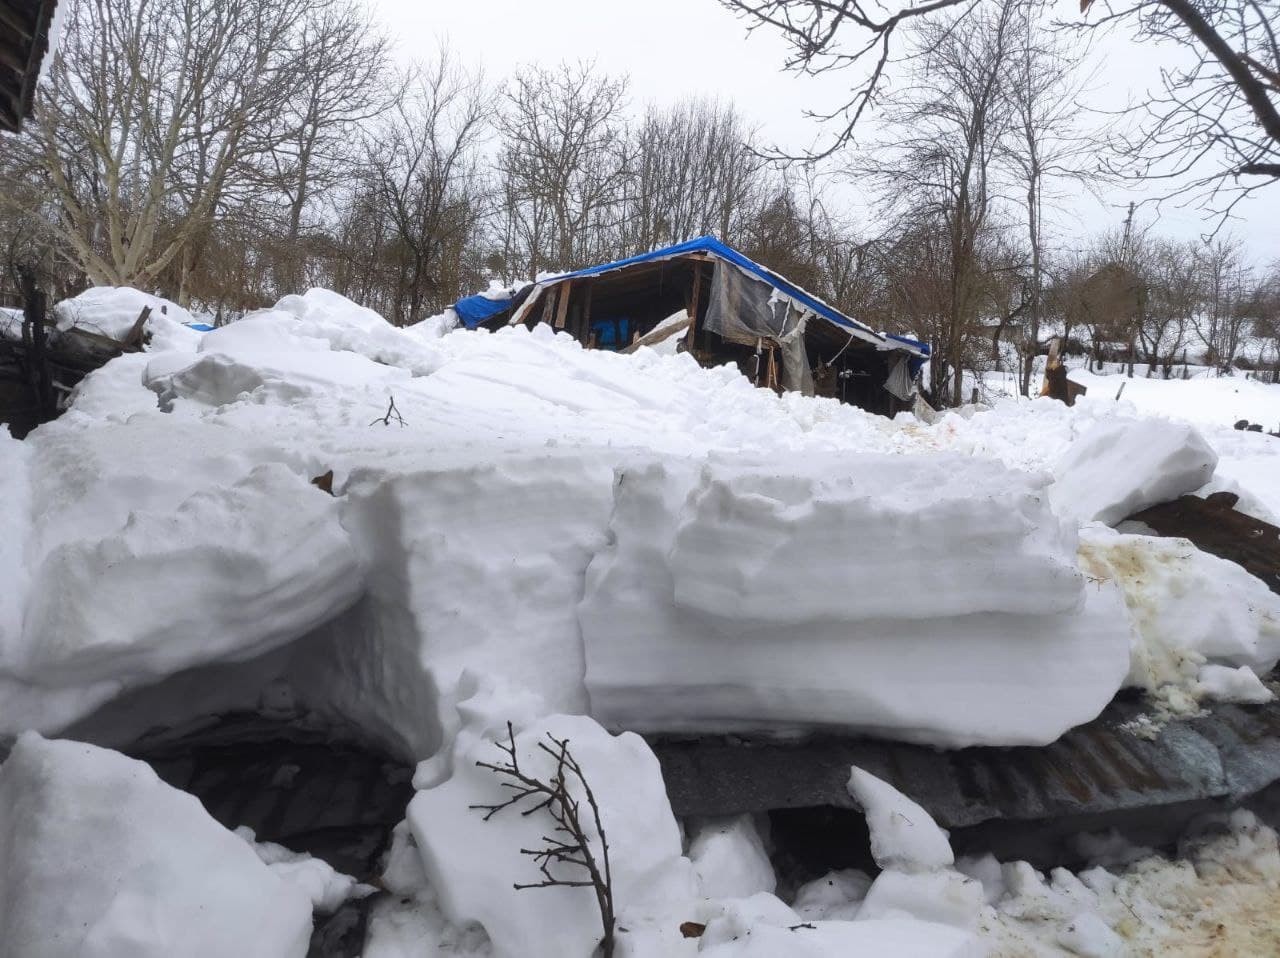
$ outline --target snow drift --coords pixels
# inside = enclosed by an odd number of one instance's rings
[[[113,752],[80,743],[46,740],[27,732],[0,767],[0,903],[0,954],[17,958],[165,958],[179,954],[193,958],[286,958],[306,955],[311,928],[311,904],[306,895],[277,878],[244,841],[211,819],[196,799],[161,782],[149,767]]]

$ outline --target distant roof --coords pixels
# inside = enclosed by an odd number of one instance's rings
[[[21,127],[23,120],[31,115],[36,85],[49,43],[49,33],[57,0],[0,0],[0,131],[17,132]]]
[[[703,236],[685,242],[616,261],[546,278],[537,283],[535,287],[546,288],[567,280],[598,275],[640,264],[702,253],[727,262],[767,283],[784,294],[800,306],[857,336],[885,348],[897,348],[923,358],[930,353],[927,346],[909,338],[880,333],[839,311],[822,300],[769,269],[755,262],[713,236]],[[487,319],[529,298],[523,290],[505,299],[493,299],[492,294],[469,297],[458,302],[453,308],[467,328],[474,328]]]

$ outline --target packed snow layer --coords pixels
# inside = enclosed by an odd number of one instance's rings
[[[1075,440],[1055,471],[1057,479],[1050,490],[1051,501],[1056,512],[1085,522],[1099,521],[1111,526],[1152,505],[1167,502],[1206,486],[1213,475],[1218,457],[1193,426],[1148,419],[1140,422],[1101,422]]]
[[[1080,610],[1052,615],[982,613],[929,619],[799,616],[781,626],[744,617],[726,622],[680,606],[670,557],[703,473],[694,463],[669,463],[620,473],[608,547],[598,553],[587,571],[586,593],[580,611],[592,714],[615,726],[651,730],[703,730],[811,726],[852,729],[900,739],[958,747],[974,744],[1046,744],[1073,726],[1095,717],[1120,687],[1128,670],[1129,624],[1115,587],[1085,588],[1077,583]],[[931,601],[902,583],[896,591],[903,604]],[[859,595],[860,583],[851,580],[844,590]],[[778,569],[775,576],[787,582],[788,570]]]
[[[1249,668],[1259,676],[1270,672],[1280,657],[1280,597],[1239,565],[1203,552],[1184,539],[1119,534],[1095,525],[1081,531],[1080,564],[1095,582],[1114,582],[1123,592],[1134,634],[1129,684],[1152,692],[1164,686],[1184,686],[1213,698],[1217,690],[1230,695],[1229,687],[1213,680],[1212,671],[1201,681],[1199,673],[1206,664]],[[1253,696],[1265,691],[1254,677]]]
[[[331,705],[400,741],[409,753],[425,758],[453,736],[459,680],[466,669],[517,682],[542,697],[555,711],[586,712],[583,653],[575,609],[588,561],[604,543],[611,501],[612,470],[594,461],[551,451],[542,455],[498,457],[484,463],[433,456],[431,463],[389,471],[375,467],[360,469],[347,480],[345,523],[368,570],[368,597],[353,619],[336,625],[324,656],[306,666],[308,684]]]
[[[144,764],[83,743],[45,740],[29,732],[21,736],[0,769],[0,895],[0,955],[24,958],[168,958],[178,954],[192,958],[283,958],[306,955],[311,928],[311,903],[305,895],[273,874],[244,841],[214,821],[194,797],[167,786]]]
[[[781,472],[771,460],[712,459],[703,469],[683,511],[669,560],[676,606],[726,623],[726,630],[802,624],[818,620],[929,619],[985,613],[1045,614],[1074,612],[1081,605],[1083,580],[1075,567],[1074,532],[1048,510],[1042,477],[1013,472],[991,461],[955,456],[846,455],[810,455]]]
[[[134,512],[121,530],[105,536],[72,541],[53,547],[34,572],[20,644],[7,655],[0,674],[41,688],[93,688],[80,711],[97,704],[102,690],[121,689],[201,663],[247,659],[304,635],[347,608],[363,591],[363,570],[339,519],[337,502],[280,464],[264,464],[232,486],[198,491],[167,513]],[[0,715],[0,731],[64,724],[69,718],[60,708],[53,717],[25,713]]]

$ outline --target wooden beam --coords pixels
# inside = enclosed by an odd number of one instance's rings
[[[15,34],[23,41],[30,41],[34,35],[34,26],[25,19],[21,17],[6,3],[0,1],[0,26],[7,28]]]
[[[567,312],[572,289],[572,281],[567,281],[558,285],[559,295],[555,316],[554,327],[556,330],[564,329]]]
[[[697,317],[700,297],[703,269],[701,263],[696,263],[694,267],[694,278],[690,301],[687,311],[689,318],[689,327],[685,342],[686,349],[692,351],[694,347],[696,334],[698,326]]]

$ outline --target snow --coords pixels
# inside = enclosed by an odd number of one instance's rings
[[[1205,427],[1230,427],[1242,418],[1263,425],[1268,431],[1280,428],[1280,388],[1245,378],[1242,374],[1226,376],[1206,376],[1185,381],[1174,379],[1167,380],[1117,375],[1098,375],[1082,369],[1072,369],[1070,379],[1088,387],[1090,397],[1114,396],[1123,384],[1122,399],[1142,410]]]
[[[792,927],[757,926],[742,938],[700,950],[697,954],[711,958],[821,958],[841,958],[852,955],[892,955],[904,958],[978,958],[985,953],[979,945],[961,931],[925,922],[904,920],[878,920],[853,922],[814,922]]]
[[[1197,675],[1197,691],[1204,697],[1222,702],[1257,705],[1266,703],[1275,698],[1275,694],[1259,680],[1257,672],[1244,665],[1235,668],[1221,665],[1208,664],[1201,666]]]
[[[937,826],[925,810],[890,785],[856,766],[851,768],[848,791],[865,815],[870,835],[872,854],[878,867],[910,873],[934,871],[954,864],[954,857],[946,832]]]
[[[992,958],[1039,958],[1064,954],[1111,956],[1146,955],[1179,958],[1208,955],[1259,955],[1276,953],[1280,938],[1274,919],[1274,897],[1280,885],[1280,861],[1275,832],[1243,809],[1223,815],[1210,815],[1193,825],[1175,860],[1151,855],[1113,872],[1094,865],[1076,875],[1059,867],[1047,877],[1024,863],[1006,863],[1005,874],[1019,878],[993,909],[984,914],[980,927]]]
[[[31,732],[22,734],[0,770],[0,899],[4,954],[30,958],[166,958],[170,956],[268,958],[305,955],[311,930],[311,906],[306,896],[274,875],[242,840],[213,821],[196,799],[162,783],[146,765],[100,748],[70,741],[48,741]]]
[[[171,301],[127,287],[91,287],[72,299],[61,301],[52,310],[57,331],[63,332],[74,327],[115,340],[125,340],[146,307],[151,310],[144,328],[156,349],[190,351],[200,340],[201,334],[186,327],[197,320],[189,312]]]
[[[280,880],[301,892],[311,903],[314,911],[321,914],[331,914],[349,899],[365,897],[377,891],[373,886],[361,884],[351,877],[338,872],[329,864],[306,853],[295,852],[276,843],[257,841],[254,831],[246,826],[235,829],[235,834],[246,842],[260,859]]]
[[[263,464],[231,486],[202,489],[165,512],[133,511],[118,532],[68,541],[49,550],[34,572],[19,644],[5,655],[5,672],[14,679],[45,688],[87,690],[74,710],[57,707],[50,712],[7,709],[0,716],[0,731],[59,728],[122,689],[205,662],[244,660],[303,636],[350,605],[362,591],[362,571],[332,499],[279,464]]]
[[[707,899],[745,898],[763,892],[772,894],[776,890],[777,880],[763,842],[750,816],[737,817],[703,824],[691,842],[688,853],[696,877],[699,895]]]
[[[648,730],[728,730],[825,726],[865,731],[888,737],[957,747],[972,744],[1043,744],[1096,715],[1119,689],[1128,670],[1128,627],[1117,590],[1078,586],[1079,611],[1050,615],[986,613],[927,618],[815,618],[776,625],[743,619],[724,621],[678,605],[670,558],[701,472],[694,463],[671,463],[620,472],[610,533],[611,544],[597,554],[587,572],[586,594],[579,611],[593,714],[612,725]],[[903,607],[931,601],[897,586]],[[863,594],[854,582],[843,588],[855,610]],[[778,568],[776,578],[787,582],[788,569]],[[997,602],[1007,594],[992,583]]]
[[[1120,422],[1101,422],[1075,440],[1055,471],[1057,478],[1049,493],[1056,512],[1085,522],[1098,521],[1112,525],[1150,506],[1169,501],[1203,487],[1212,478],[1218,457],[1197,431],[1190,425],[1154,420]]]
[[[1042,876],[1025,863],[953,859],[947,837],[915,803],[856,770],[850,788],[868,816],[879,874],[839,871],[803,885],[788,905],[753,821],[691,822],[686,858],[654,756],[634,730],[786,733],[830,728],[940,746],[1043,744],[1095,716],[1124,684],[1138,685],[1170,712],[1271,696],[1262,679],[1280,654],[1275,597],[1240,568],[1175,541],[1104,528],[1161,497],[1230,488],[1254,514],[1280,515],[1280,443],[1229,428],[1236,417],[1268,422],[1280,389],[1230,382],[1132,383],[1118,403],[1108,382],[1075,405],[1009,399],[920,422],[906,413],[891,421],[831,401],[755,389],[732,367],[703,370],[686,354],[590,352],[546,327],[464,332],[447,314],[402,330],[334,293],[313,289],[201,336],[153,306],[150,344],[85,378],[65,415],[22,442],[0,441],[0,732],[171,724],[220,702],[282,701],[342,717],[419,763],[408,821],[397,832],[370,920],[366,956],[590,955],[602,932],[590,889],[513,889],[540,876],[529,856],[549,822],[508,808],[487,822],[470,805],[508,795],[488,769],[511,721],[523,766],[548,771],[543,735],[567,736],[599,799],[619,896],[618,955],[923,955],[1109,953],[1132,944],[1178,946],[1175,930],[1202,929],[1195,896],[1214,893],[1213,915],[1244,915],[1226,934],[1248,954],[1273,952],[1255,920],[1277,876],[1273,833],[1253,820],[1231,819],[1173,863],[1127,848],[1131,863]],[[281,901],[264,927],[305,943],[308,915],[366,890],[317,860],[233,836],[121,756],[92,752],[104,770],[59,789],[86,803],[127,769],[155,806],[187,808],[180,836],[161,812],[146,827],[128,816],[135,799],[92,802],[82,821],[129,819],[81,837],[77,818],[44,844],[65,864],[79,840],[91,867],[66,896],[45,894],[26,927],[70,927],[112,887],[100,874],[99,842],[129,864],[151,855],[176,875],[154,899],[201,900],[221,936],[256,924],[224,915]],[[155,298],[130,290],[95,290],[57,308],[59,321],[120,335]],[[0,771],[0,793],[28,777],[41,741],[27,735]],[[133,953],[186,953],[166,916]],[[0,803],[0,843],[20,840],[8,823],[47,813],[27,802]],[[187,874],[207,844],[227,856]],[[333,470],[332,497],[309,481]],[[43,859],[26,844],[5,862]],[[698,939],[680,933],[684,921],[707,926]]]
[[[602,935],[596,896],[590,887],[515,889],[515,883],[536,884],[544,879],[534,858],[519,851],[544,847],[556,828],[547,810],[522,814],[542,801],[537,796],[487,817],[481,806],[503,804],[514,794],[494,771],[479,767],[476,762],[500,763],[505,759],[496,742],[482,735],[459,735],[450,777],[418,792],[409,805],[408,817],[431,886],[438,891],[442,912],[455,926],[476,922],[484,926],[497,957],[589,955]],[[688,860],[682,857],[679,832],[667,800],[657,760],[643,740],[630,732],[614,737],[589,718],[552,714],[515,730],[514,750],[523,774],[547,781],[556,771],[556,763],[541,745],[564,740],[591,787],[607,842],[616,914],[674,897],[693,898],[694,882]],[[586,821],[586,835],[593,854],[603,869],[602,846],[582,784],[570,776],[569,787]],[[548,873],[558,878],[582,881],[586,870],[552,862]],[[489,729],[495,724],[491,716],[472,720]],[[495,874],[511,877],[512,881],[495,882]]]
[[[1280,657],[1280,597],[1239,565],[1202,552],[1183,539],[1118,534],[1100,526],[1091,526],[1081,531],[1081,566],[1095,581],[1115,583],[1122,590],[1134,633],[1131,668],[1127,684],[1155,692],[1166,686],[1185,687],[1195,697],[1246,694],[1256,697],[1265,692],[1256,676],[1270,672]],[[1249,667],[1255,674],[1251,683],[1241,678],[1224,684],[1221,673],[1203,671],[1211,666]]]

